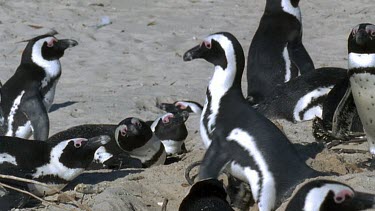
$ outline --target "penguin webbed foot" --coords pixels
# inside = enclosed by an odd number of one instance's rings
[[[185,178],[190,185],[193,185],[195,182],[196,177],[197,179],[198,174],[196,174],[191,177],[190,176],[190,172],[196,167],[201,165],[202,161],[198,161],[191,163],[185,170],[184,177],[185,175]]]

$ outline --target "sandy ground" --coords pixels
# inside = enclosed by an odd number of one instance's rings
[[[12,1],[0,0],[0,39],[1,71],[0,80],[4,82],[13,74],[19,63],[21,54],[25,44],[18,42],[43,33],[54,27],[59,33],[58,38],[72,38],[79,42],[78,46],[67,51],[61,61],[63,70],[50,116],[51,134],[79,124],[90,123],[109,123],[116,124],[126,117],[134,116],[147,120],[154,119],[162,112],[154,106],[157,100],[172,102],[181,99],[189,99],[204,103],[205,89],[214,67],[203,61],[184,63],[181,58],[184,52],[194,46],[208,34],[220,31],[229,31],[237,37],[243,46],[246,54],[263,12],[265,1],[225,0],[149,0],[49,1],[45,0],[29,1],[24,0]],[[161,166],[143,170],[135,169],[111,172],[105,171],[86,173],[78,178],[67,189],[69,194],[73,194],[72,188],[79,183],[98,184],[102,192],[85,196],[81,202],[94,210],[161,210],[160,204],[165,198],[169,200],[167,210],[176,210],[180,202],[189,189],[183,176],[184,168],[193,161],[200,160],[204,152],[198,131],[199,118],[193,116],[188,121],[189,135],[187,141],[188,152],[182,161],[166,166]],[[371,0],[302,0],[300,4],[302,12],[304,31],[304,43],[314,62],[316,67],[329,66],[347,67],[346,39],[351,28],[359,23],[366,22],[374,22],[369,13],[375,6],[375,2]],[[318,170],[333,171],[347,175],[340,178],[358,190],[375,193],[375,174],[358,168],[355,164],[370,156],[361,154],[348,155],[324,151],[306,162]],[[295,125],[281,121],[287,135],[295,142],[301,143],[314,142],[311,132],[311,122]],[[99,23],[102,16],[108,16],[113,23],[98,29],[94,26]],[[58,208],[48,207],[39,210],[54,210]],[[64,209],[74,209],[71,205]],[[78,199],[83,196],[77,193]]]

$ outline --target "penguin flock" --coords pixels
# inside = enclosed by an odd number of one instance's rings
[[[375,24],[362,23],[352,28],[347,41],[348,49],[348,68],[328,67],[316,68],[302,42],[302,16],[298,0],[266,0],[264,12],[250,46],[246,63],[244,50],[236,37],[230,32],[219,32],[208,35],[196,46],[185,52],[183,61],[203,59],[215,67],[207,86],[204,104],[188,100],[182,100],[171,103],[163,102],[156,105],[164,113],[151,120],[143,120],[137,117],[126,117],[116,124],[84,124],[71,127],[52,135],[48,132],[51,126],[48,114],[54,100],[57,84],[62,74],[60,59],[67,49],[79,45],[74,39],[58,39],[56,30],[28,40],[19,65],[14,74],[0,87],[0,174],[44,182],[47,186],[0,178],[0,184],[10,185],[38,196],[45,196],[57,193],[86,170],[136,168],[154,168],[167,163],[169,158],[178,157],[189,152],[184,142],[188,136],[187,121],[190,115],[200,115],[199,130],[205,152],[199,168],[198,176],[180,203],[179,211],[197,211],[236,210],[231,189],[233,184],[224,182],[220,179],[222,173],[249,187],[249,194],[254,202],[249,205],[261,211],[274,211],[287,202],[284,211],[363,210],[375,207],[375,194],[360,192],[349,186],[334,179],[337,175],[330,172],[320,172],[307,165],[291,141],[271,120],[284,119],[295,124],[313,119],[313,135],[319,141],[329,142],[336,139],[350,141],[353,132],[359,130],[368,142],[370,154],[375,155],[375,46]],[[7,188],[4,195],[0,195],[0,211],[27,206],[28,196]],[[242,92],[242,78],[246,65],[247,95]]]

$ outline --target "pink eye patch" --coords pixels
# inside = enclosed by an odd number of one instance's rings
[[[49,47],[53,47],[56,42],[57,42],[57,39],[56,38],[52,38],[48,43],[47,41],[47,46]]]
[[[334,199],[335,203],[339,204],[343,202],[347,199],[349,198],[353,198],[354,194],[352,191],[348,190],[343,190],[341,191],[337,194],[335,195]]]
[[[77,139],[72,139],[73,143],[74,141],[74,145],[76,148],[80,148],[81,147],[83,142],[88,141],[87,139],[81,138],[75,138]]]
[[[174,116],[174,115],[170,113],[164,116],[163,117],[162,119],[163,123],[169,123],[170,122],[170,118],[173,118]]]

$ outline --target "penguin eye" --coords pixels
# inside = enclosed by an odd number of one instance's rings
[[[375,31],[370,31],[370,35],[373,37],[375,37]]]
[[[211,49],[212,46],[210,42],[206,41],[205,41],[203,42],[202,42],[201,46],[204,45],[207,49]]]
[[[54,38],[52,39],[51,40],[47,42],[47,47],[53,47],[54,45],[57,41],[58,40]]]
[[[137,127],[140,128],[142,127],[141,123],[137,121],[136,124]]]
[[[78,143],[74,143],[74,147],[76,148],[80,148],[82,145],[80,142]]]

